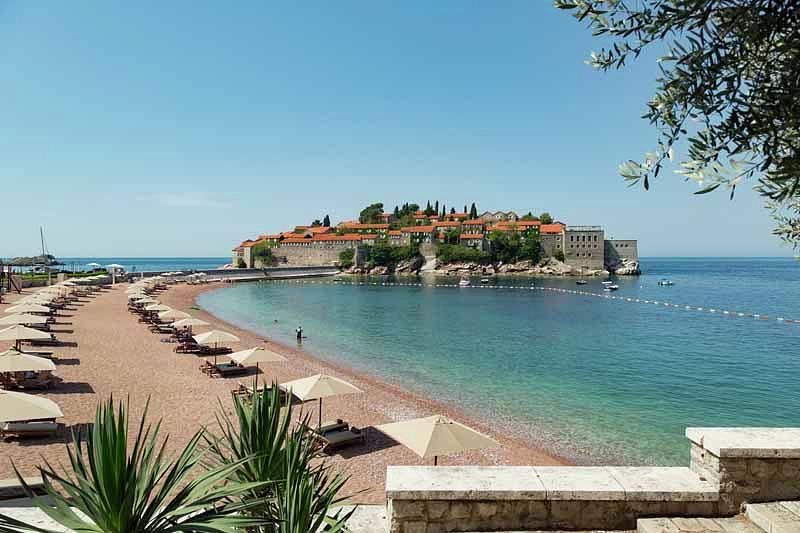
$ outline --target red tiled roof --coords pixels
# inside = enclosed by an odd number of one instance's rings
[[[462,234],[460,235],[460,239],[482,239],[484,238],[484,234],[480,233],[478,234]]]
[[[468,218],[468,213],[449,213],[445,216],[447,217],[458,218]]]
[[[425,213],[420,212],[418,212],[414,214],[414,218],[417,219],[424,219],[428,217],[424,214]]]
[[[361,240],[373,240],[379,238],[379,235],[377,234],[360,234]]]
[[[240,246],[238,246],[235,248],[231,250],[235,252],[237,251],[241,251],[242,249],[242,247]]]
[[[474,220],[467,220],[462,223],[465,225],[484,225],[485,223],[486,222],[480,219],[476,219]]]
[[[280,237],[285,238],[296,238],[302,235],[294,231],[288,231],[280,233]]]
[[[437,227],[455,227],[460,226],[461,223],[457,221],[440,221],[442,222],[437,222],[433,225]]]
[[[263,235],[259,236],[259,240],[276,240],[280,238],[281,236],[280,234],[268,235],[264,234],[266,235]]]
[[[362,235],[358,234],[346,234],[342,235],[330,234],[321,234],[306,238],[300,237],[288,238],[281,242],[286,243],[293,243],[316,242],[348,241],[361,241]]]
[[[357,222],[353,223],[351,222],[340,224],[340,228],[349,229],[373,229],[384,230],[389,228],[389,224],[382,223],[368,224],[362,224]]]
[[[543,233],[555,234],[559,234],[563,232],[565,227],[563,224],[558,223],[554,224],[542,224],[540,228],[540,232]]]
[[[319,226],[315,227],[309,227],[307,231],[309,231],[315,234],[326,234],[332,232],[332,228],[331,228],[327,226]]]
[[[401,228],[401,231],[405,233],[429,233],[434,231],[435,227],[433,225],[421,226],[414,226]]]
[[[388,233],[388,235],[393,236],[398,236],[402,235],[402,231],[398,230],[390,230]]]
[[[240,247],[244,248],[248,248],[251,247],[256,244],[257,241],[249,240],[250,239],[243,241],[240,245]]]

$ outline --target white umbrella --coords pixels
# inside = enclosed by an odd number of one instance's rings
[[[50,400],[40,396],[35,396],[27,394],[3,390],[0,390],[0,422],[14,422],[60,418],[64,416],[59,406]]]
[[[153,303],[155,304],[146,305],[145,310],[150,311],[155,311],[159,312],[171,310],[172,308],[166,305],[158,303]]]
[[[4,313],[49,313],[53,310],[46,306],[34,303],[22,303],[24,304],[15,305],[4,310]]]
[[[45,358],[39,357],[12,349],[4,352],[0,353],[0,373],[9,372],[20,372],[51,371],[55,370],[55,364],[51,361]]]
[[[241,365],[250,365],[255,364],[257,370],[256,377],[256,390],[258,390],[258,372],[260,363],[275,362],[279,362],[286,361],[286,358],[262,347],[257,347],[253,348],[231,353],[226,356]]]
[[[200,319],[192,317],[188,317],[190,318],[185,318],[177,321],[173,323],[173,326],[178,327],[190,327],[188,328],[194,327],[209,326],[210,324]]]
[[[175,321],[176,320],[190,318],[190,314],[174,309],[169,310],[158,313],[158,317],[163,320],[171,320]]]
[[[124,266],[119,264],[114,263],[106,265],[106,268],[124,268]]]
[[[487,436],[459,423],[442,416],[433,416],[381,425],[375,428],[409,448],[424,459],[432,457],[436,466],[438,456],[475,449],[499,447],[499,443]]]
[[[215,349],[219,343],[231,343],[240,342],[240,339],[236,336],[227,332],[219,330],[211,330],[211,331],[197,335],[193,337],[198,344],[205,345],[213,344]],[[216,364],[216,351],[214,357],[214,364]]]
[[[22,325],[14,325],[0,331],[0,341],[14,340],[18,350],[22,340],[51,339],[50,335],[42,331],[26,327]]]
[[[20,324],[29,325],[36,324],[34,325],[44,324],[47,322],[47,318],[39,315],[23,314],[13,314],[0,318],[0,326],[15,325]]]
[[[302,401],[319,399],[319,427],[321,427],[322,415],[322,399],[326,397],[358,393],[363,393],[363,391],[345,381],[335,377],[323,374],[316,375],[287,382],[279,385],[284,390],[292,394]]]
[[[97,268],[101,267],[102,265],[98,263],[94,262],[91,262],[85,265],[86,267]]]
[[[219,330],[214,330],[194,336],[195,341],[199,344],[205,345],[210,344],[229,343],[240,342],[240,339],[236,336],[227,332]]]

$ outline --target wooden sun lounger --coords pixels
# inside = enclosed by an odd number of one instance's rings
[[[344,431],[349,430],[350,427],[348,423],[340,419],[333,421],[327,421],[322,424],[319,428],[310,428],[313,432],[321,436],[323,436],[328,433]]]
[[[6,422],[0,426],[0,433],[3,437],[12,436],[16,436],[20,438],[29,438],[54,436],[58,430],[59,425],[54,421],[24,421],[22,422]]]
[[[239,397],[251,397],[255,393],[262,394],[265,390],[268,394],[272,391],[272,387],[267,386],[266,389],[262,383],[256,390],[251,385],[247,385],[239,381],[237,389],[232,390],[232,395]],[[281,400],[285,399],[286,395],[285,391],[279,388],[279,397]]]
[[[323,445],[322,451],[326,453],[338,449],[359,443],[363,443],[365,440],[365,435],[363,431],[355,427],[350,427],[350,430],[336,431],[331,432],[318,436]]]
[[[56,339],[54,335],[51,334],[51,339],[34,339],[27,341],[29,343],[34,346],[56,346],[60,344],[60,341]]]
[[[228,354],[233,352],[232,348],[226,347],[211,347],[203,345],[198,345],[198,349],[197,352],[202,355],[223,355]]]

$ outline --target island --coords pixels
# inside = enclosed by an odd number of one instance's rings
[[[487,211],[479,214],[475,204],[460,211],[429,201],[424,209],[414,203],[404,203],[385,213],[383,203],[373,203],[363,209],[357,219],[343,221],[332,227],[329,216],[281,233],[265,234],[245,240],[233,248],[232,266],[239,268],[261,268],[275,266],[334,266],[348,273],[369,275],[436,273],[468,275],[547,275],[554,276],[636,275],[641,274],[637,240],[607,238],[602,226],[570,225],[554,219],[549,213],[519,215],[513,211]]]

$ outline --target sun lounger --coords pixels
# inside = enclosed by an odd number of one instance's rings
[[[322,451],[328,453],[336,449],[338,449],[359,443],[363,443],[365,440],[365,434],[358,428],[351,426],[349,430],[337,431],[331,432],[318,436],[323,445]]]
[[[336,432],[345,431],[349,429],[349,424],[340,419],[336,419],[338,420],[325,422],[318,428],[312,428],[311,430],[319,435],[324,435],[328,433]]]
[[[29,343],[34,346],[56,346],[61,343],[55,337],[52,333],[50,339],[34,339],[27,341]]]
[[[216,347],[212,347],[204,345],[198,345],[197,353],[204,355],[225,355],[233,352],[232,348],[227,347],[222,347],[220,346]]]
[[[262,383],[256,390],[253,386],[249,385],[239,382],[237,388],[231,391],[233,395],[239,397],[251,397],[256,391],[259,395],[265,391],[265,387]],[[286,395],[285,391],[279,388],[279,395],[280,399],[284,399]],[[272,387],[267,386],[266,390],[268,394],[272,391]]]
[[[32,437],[43,437],[55,435],[58,429],[58,424],[53,421],[33,421],[29,422],[6,422],[0,426],[0,435],[5,437],[10,436],[16,436],[20,438]]]
[[[247,368],[243,366],[236,363],[224,363],[215,365],[216,372],[221,376],[224,377],[242,375],[246,374],[248,372]]]
[[[173,349],[177,353],[193,353],[198,352],[200,345],[193,343],[182,343],[177,346]]]

